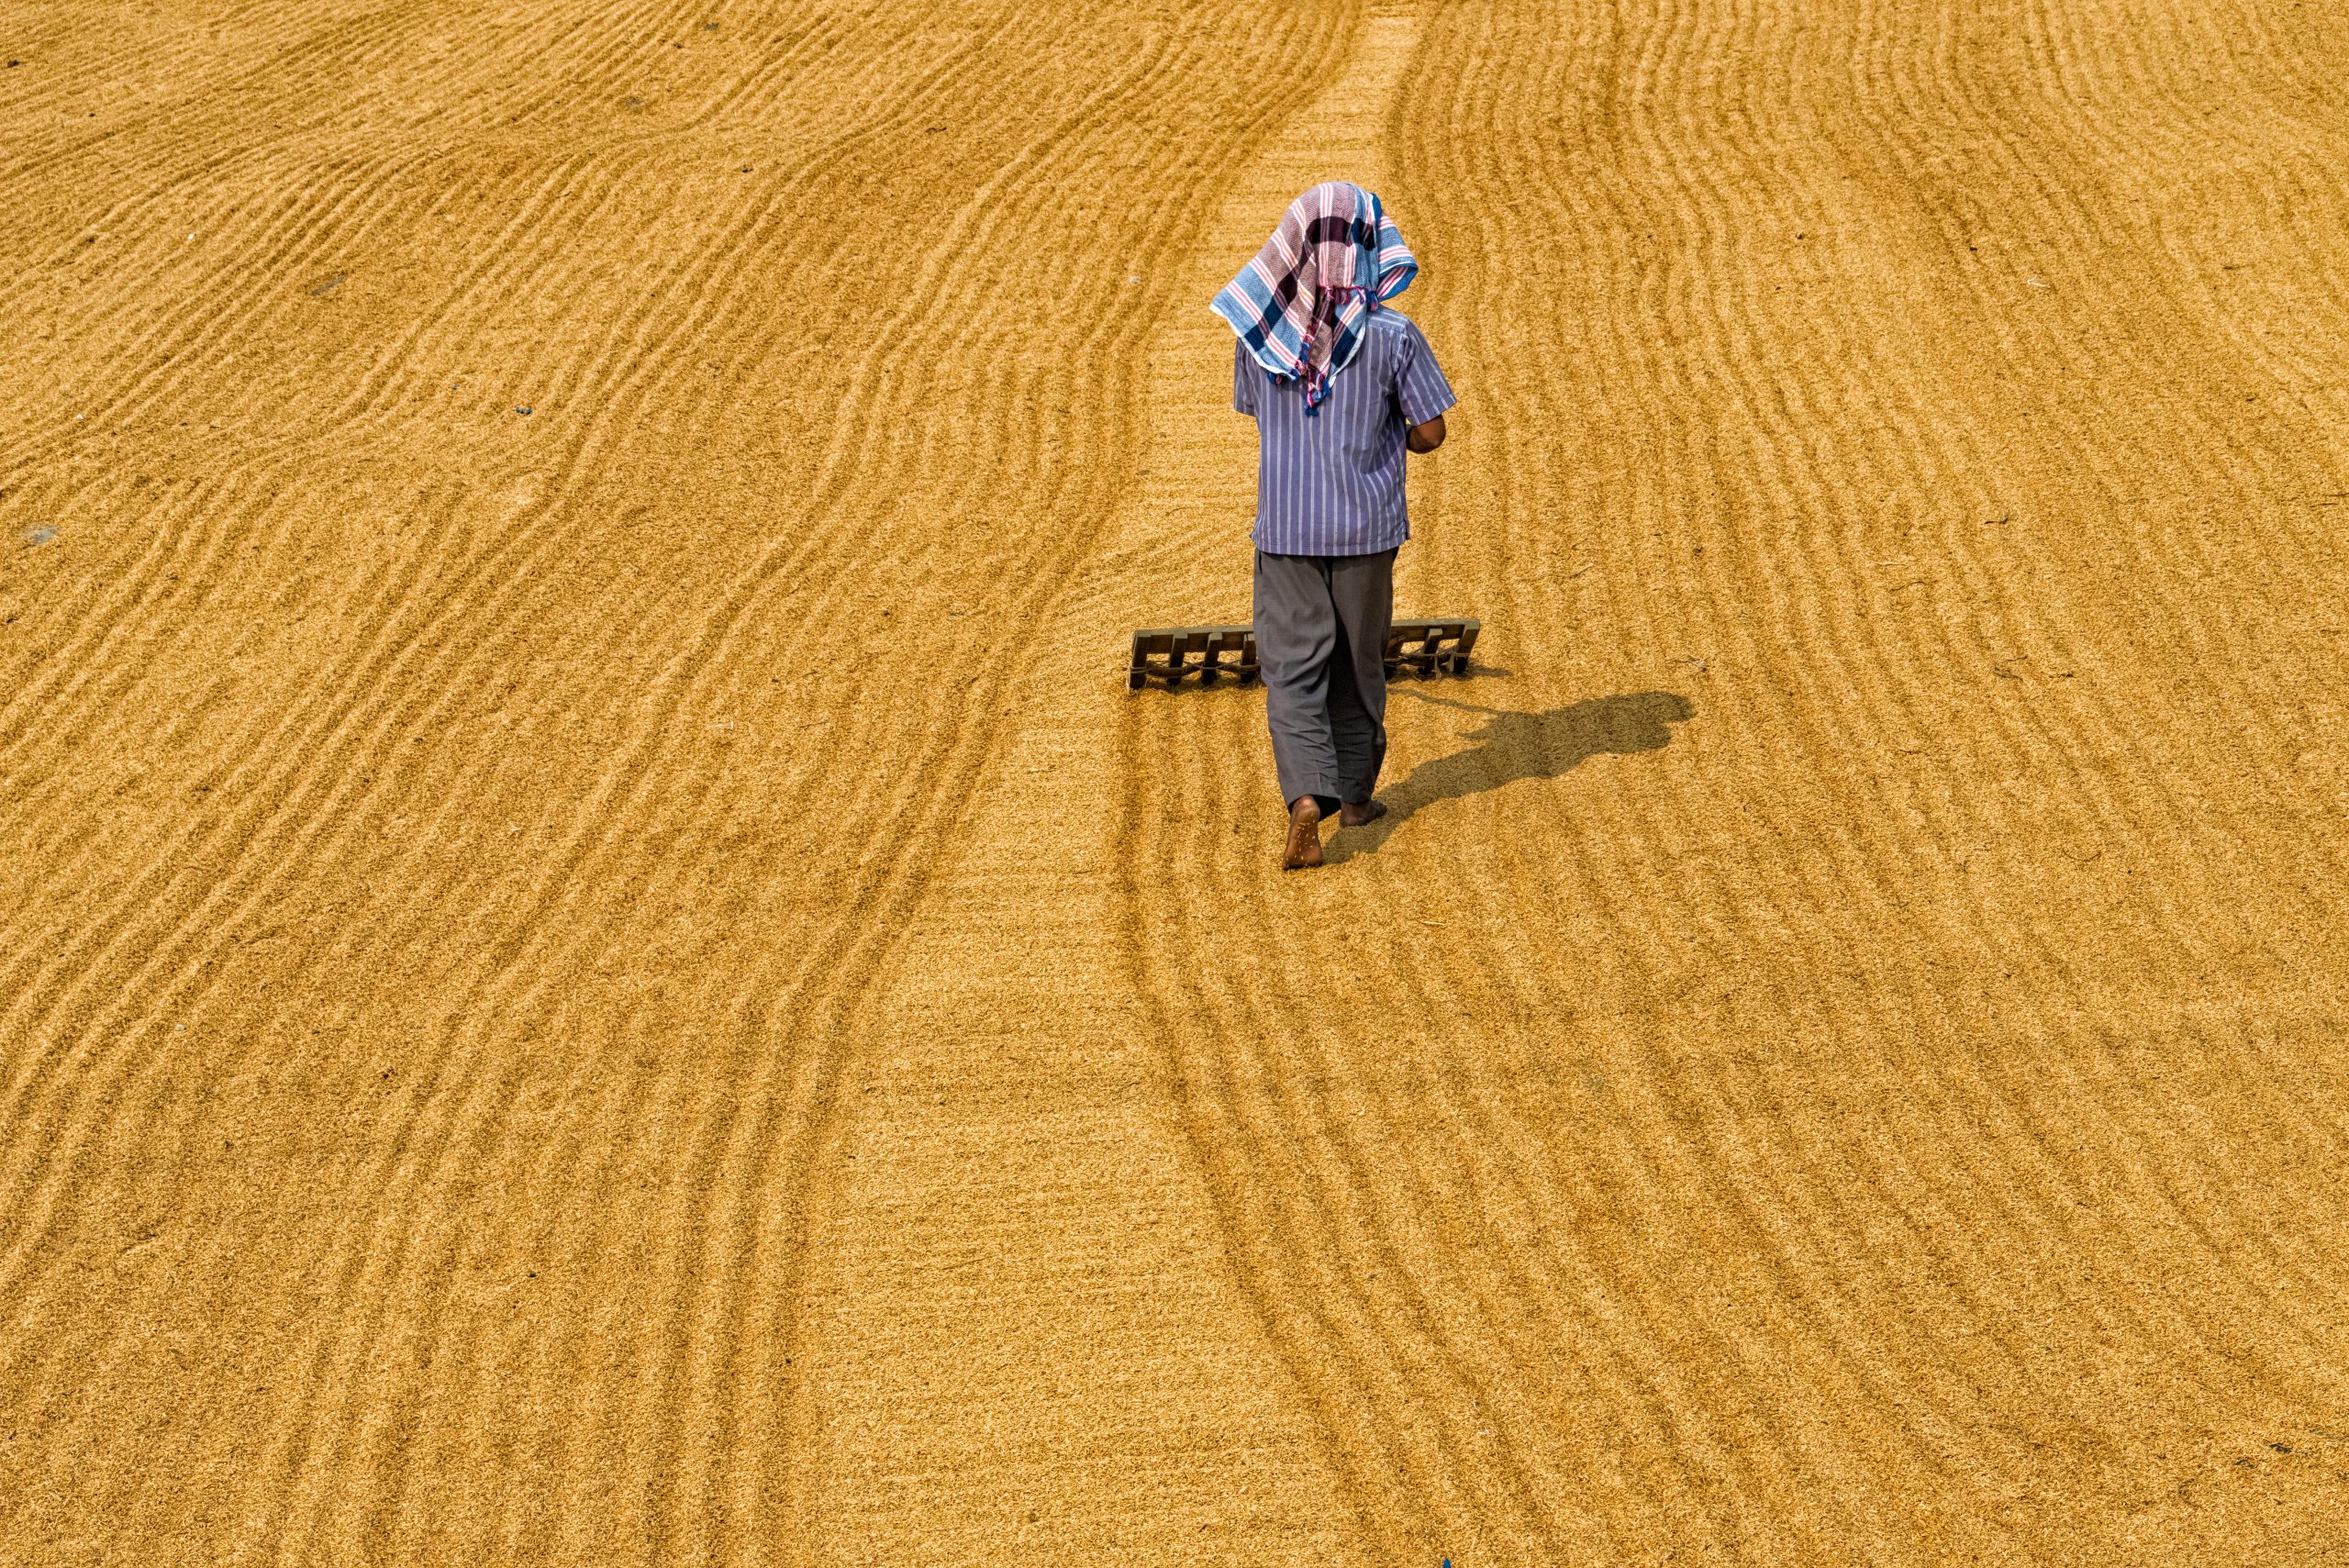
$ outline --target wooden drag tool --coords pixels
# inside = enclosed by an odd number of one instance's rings
[[[1204,687],[1229,678],[1242,686],[1258,679],[1259,668],[1252,630],[1248,625],[1141,628],[1133,634],[1128,679],[1129,689],[1141,690],[1155,680],[1171,691],[1194,675]],[[1407,670],[1420,676],[1469,673],[1470,657],[1482,624],[1475,617],[1397,620],[1391,625],[1382,657],[1389,677]]]

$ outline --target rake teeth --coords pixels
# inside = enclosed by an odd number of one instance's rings
[[[1244,685],[1257,679],[1258,666],[1252,629],[1245,625],[1140,629],[1134,633],[1129,680],[1130,689],[1141,689],[1152,679],[1163,681],[1170,690],[1187,677],[1197,675],[1203,685],[1212,685],[1228,675]]]
[[[1156,680],[1171,690],[1195,675],[1204,686],[1229,678],[1242,685],[1255,682],[1260,673],[1252,628],[1244,625],[1139,629],[1134,633],[1128,681],[1130,689],[1140,690]],[[1479,635],[1481,621],[1472,617],[1402,620],[1392,623],[1383,658],[1389,677],[1406,672],[1420,676],[1469,673],[1471,651]]]
[[[1391,626],[1383,658],[1390,678],[1405,669],[1423,677],[1439,674],[1464,675],[1470,673],[1470,655],[1481,629],[1481,621],[1473,617],[1397,621]]]

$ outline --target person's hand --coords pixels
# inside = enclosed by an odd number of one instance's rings
[[[1407,450],[1414,454],[1431,452],[1442,443],[1446,434],[1444,417],[1440,415],[1429,421],[1408,428],[1407,431]]]

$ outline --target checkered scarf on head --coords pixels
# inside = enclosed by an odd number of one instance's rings
[[[1303,380],[1307,416],[1316,417],[1332,379],[1346,368],[1360,348],[1369,313],[1409,285],[1418,264],[1375,195],[1352,183],[1333,182],[1316,185],[1294,201],[1258,255],[1216,296],[1211,308],[1230,324],[1257,362],[1276,378]]]

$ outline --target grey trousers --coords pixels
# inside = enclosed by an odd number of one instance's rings
[[[1371,554],[1339,556],[1284,555],[1257,551],[1254,569],[1253,627],[1281,796],[1286,806],[1310,794],[1327,815],[1342,803],[1369,801],[1386,752],[1384,647],[1392,618],[1392,575],[1395,549]]]

